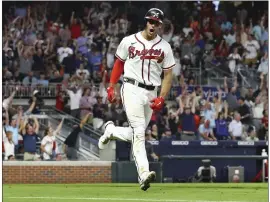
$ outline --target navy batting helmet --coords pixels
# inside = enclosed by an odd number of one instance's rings
[[[160,23],[163,23],[164,15],[164,14],[160,9],[156,8],[152,8],[146,13],[145,18],[147,20],[151,20],[149,19],[157,21]]]

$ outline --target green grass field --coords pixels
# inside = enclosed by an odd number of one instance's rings
[[[81,202],[86,201],[109,202],[134,201],[169,202],[246,202],[268,202],[268,184],[222,184],[211,184],[151,184],[151,188],[145,192],[140,190],[138,184],[57,184],[21,185],[3,185],[3,201],[6,202],[62,202]]]

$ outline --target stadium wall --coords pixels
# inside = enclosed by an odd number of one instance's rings
[[[29,162],[25,161],[4,161],[3,164],[3,184],[22,184],[26,183],[30,184],[51,183],[106,183],[111,182],[111,162],[103,161],[39,161]]]

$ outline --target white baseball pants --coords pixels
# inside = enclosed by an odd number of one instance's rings
[[[143,88],[134,85],[129,83],[124,83],[121,88],[121,96],[122,100],[126,113],[128,121],[130,126],[128,127],[116,127],[113,133],[113,137],[124,141],[128,141],[132,142],[132,154],[136,165],[139,178],[139,183],[144,179],[144,175],[149,171],[149,163],[147,157],[145,146],[145,130],[149,123],[153,112],[150,106],[150,102],[152,99],[157,97],[157,90],[149,91]]]

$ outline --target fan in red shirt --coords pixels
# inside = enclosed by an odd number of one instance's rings
[[[72,39],[76,39],[81,36],[81,26],[79,21],[75,18],[74,17],[75,12],[72,12],[71,21],[70,19],[71,27],[70,25],[71,37]]]
[[[198,130],[200,123],[201,119],[200,121],[200,116],[199,116],[195,114],[194,117],[195,122],[196,130]]]
[[[60,28],[59,24],[55,22],[55,23],[52,21],[51,21],[47,23],[48,31],[51,32],[55,31],[58,35]]]
[[[263,113],[264,117],[262,119],[262,123],[266,130],[267,128],[268,130],[268,111],[264,110]]]
[[[64,102],[64,98],[63,91],[59,91],[58,95],[56,97],[56,109],[60,111],[63,111],[64,109],[64,104],[65,106]]]
[[[209,28],[210,30],[208,31],[212,30],[212,27],[214,23],[215,19],[215,5],[211,2],[202,2],[202,6],[201,8],[200,15],[201,19],[208,18],[209,18]]]
[[[222,39],[222,40],[218,46],[217,45],[216,50],[215,54],[216,52],[216,57],[221,58],[219,59],[226,58],[228,55],[229,51],[226,43],[224,39]]]

